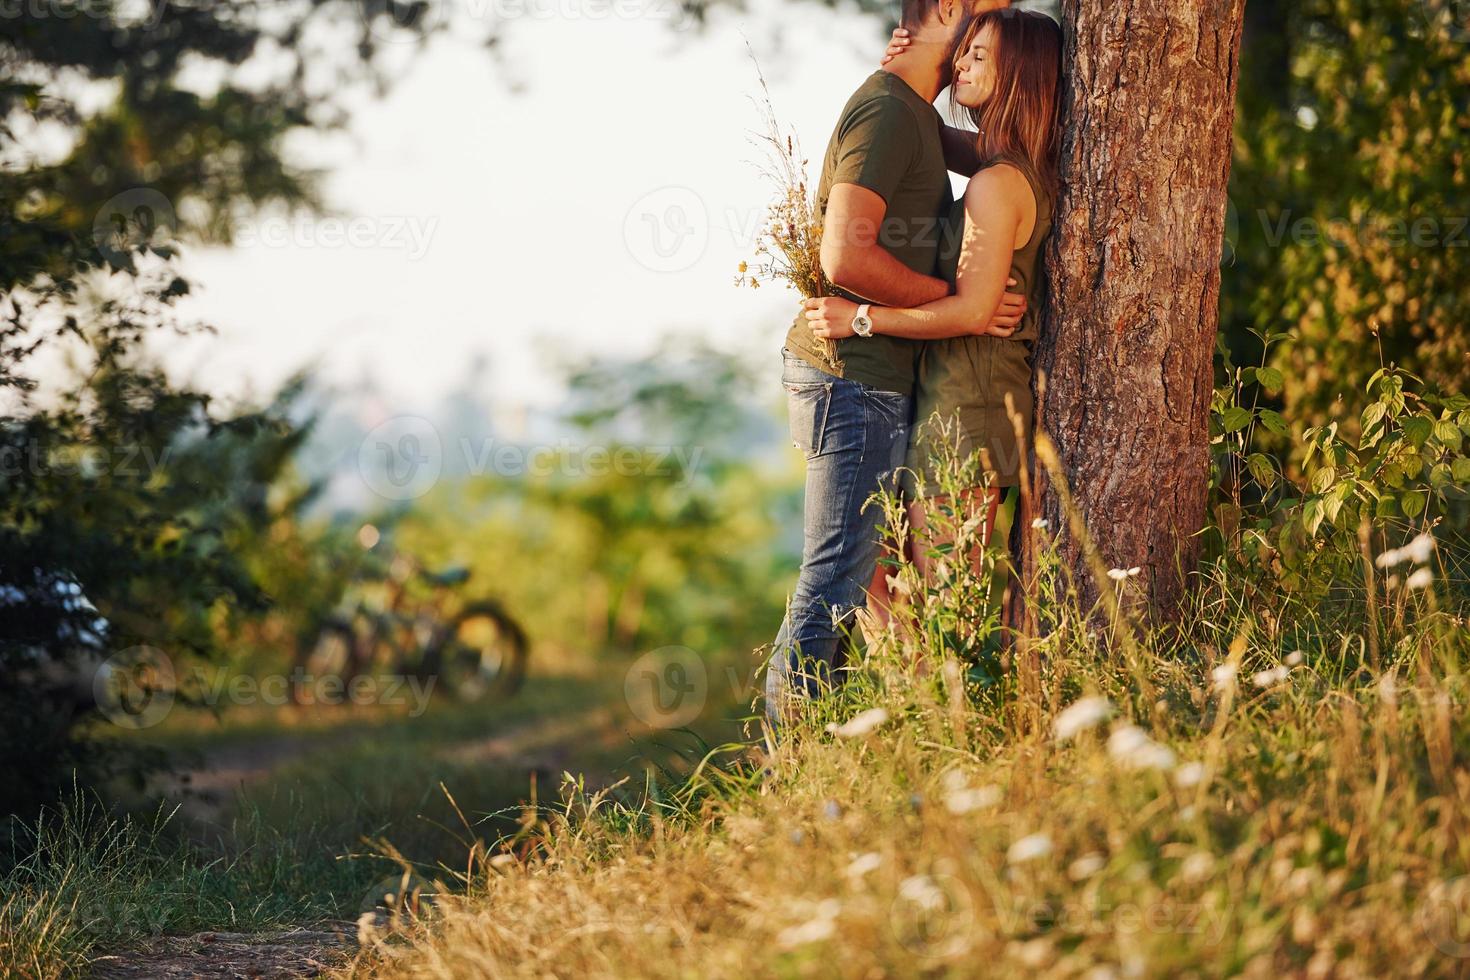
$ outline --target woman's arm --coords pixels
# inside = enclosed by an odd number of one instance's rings
[[[955,294],[912,309],[872,308],[873,333],[915,339],[942,339],[970,335],[1010,336],[1016,329],[995,327],[991,322],[1001,304],[1016,246],[1025,242],[1020,233],[1027,222],[1034,223],[1034,202],[1027,180],[1013,167],[1002,165],[989,168],[973,178],[965,194],[965,221]],[[851,324],[857,306],[849,300],[831,297],[806,301],[807,317],[816,336],[835,338],[853,336]]]
[[[978,147],[978,133],[945,124],[941,128],[941,146],[947,169],[966,177],[973,177],[979,169],[981,162]]]

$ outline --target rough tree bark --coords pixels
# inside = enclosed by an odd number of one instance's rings
[[[1143,568],[1136,581],[1155,612],[1166,620],[1176,610],[1197,560],[1208,495],[1208,421],[1239,54],[1245,0],[1064,0],[1064,134],[1058,219],[1048,258],[1051,291],[1035,365],[1044,379],[1036,427],[1053,441],[1077,510],[1090,532],[1104,567]],[[1047,519],[1086,602],[1099,596],[1096,580],[1044,466],[1037,465],[1023,532],[1036,514]],[[1037,536],[1024,533],[1023,577],[1034,574]]]

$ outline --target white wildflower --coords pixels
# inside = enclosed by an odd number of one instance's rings
[[[1427,567],[1422,567],[1413,572],[1408,578],[1405,584],[1409,590],[1415,590],[1429,587],[1432,584],[1434,577],[1432,570]]]
[[[1175,784],[1181,788],[1191,788],[1202,782],[1206,774],[1206,767],[1202,762],[1193,761],[1181,765],[1175,773]]]
[[[1214,668],[1211,675],[1214,684],[1217,688],[1224,689],[1231,687],[1234,683],[1237,673],[1237,666],[1232,663],[1225,663]]]
[[[1180,868],[1180,874],[1186,881],[1193,882],[1205,879],[1213,872],[1215,865],[1215,859],[1211,854],[1201,851],[1196,851],[1183,861]]]
[[[1106,858],[1101,854],[1094,852],[1082,856],[1072,861],[1067,870],[1068,876],[1074,881],[1080,881],[1090,877],[1103,869],[1106,865]]]
[[[1051,854],[1053,847],[1050,837],[1044,833],[1037,833],[1022,838],[1014,842],[1008,850],[1007,858],[1010,863],[1017,864],[1043,858]]]
[[[841,907],[836,899],[827,899],[820,904],[813,919],[805,923],[789,927],[777,935],[777,943],[784,948],[790,948],[822,941],[830,938],[835,933],[836,919]]]
[[[1397,696],[1398,692],[1395,672],[1391,670],[1381,676],[1377,685],[1380,698],[1385,704],[1396,705],[1398,700]]]
[[[876,870],[881,866],[882,860],[881,856],[875,852],[868,852],[854,858],[843,873],[849,878],[858,879]]]
[[[1031,528],[1042,530],[1048,529],[1050,525],[1048,520],[1044,518],[1038,517],[1031,522]]]
[[[827,726],[827,731],[831,732],[842,738],[855,738],[867,735],[878,729],[889,720],[889,713],[884,708],[873,708],[860,713],[845,723],[839,726],[834,723]]]
[[[1118,568],[1110,569],[1107,573],[1108,577],[1115,581],[1123,581],[1129,578],[1138,576],[1141,572],[1141,567],[1133,567],[1128,569]]]
[[[1290,669],[1283,665],[1278,665],[1274,667],[1259,671],[1252,676],[1252,682],[1256,687],[1264,689],[1280,683],[1286,679]]]
[[[1002,799],[1001,790],[992,784],[977,788],[966,788],[950,792],[945,799],[946,807],[951,814],[959,815],[994,806]]]
[[[1429,562],[1436,545],[1434,537],[1427,533],[1421,533],[1400,550],[1406,558],[1419,565],[1423,565]]]
[[[914,875],[901,882],[898,891],[899,896],[912,902],[920,908],[929,911],[942,909],[947,901],[946,893],[931,875]]]
[[[1096,726],[1111,716],[1113,707],[1108,699],[1098,696],[1081,698],[1059,713],[1054,722],[1054,733],[1057,740],[1065,741],[1088,729]]]
[[[1124,725],[1115,729],[1109,739],[1108,748],[1110,756],[1128,768],[1165,770],[1173,768],[1176,757],[1172,750],[1149,737],[1142,729],[1132,725]]]
[[[1305,653],[1301,650],[1296,650],[1284,657],[1284,662],[1288,667],[1301,665],[1305,660]]]
[[[1375,562],[1378,568],[1385,569],[1409,561],[1420,565],[1427,564],[1435,547],[1435,539],[1429,533],[1422,533],[1400,548],[1387,550],[1378,556]]]

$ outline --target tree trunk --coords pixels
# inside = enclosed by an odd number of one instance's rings
[[[1166,620],[1178,609],[1188,574],[1197,563],[1209,492],[1208,421],[1219,305],[1220,274],[1244,0],[1063,0],[1064,48],[1062,186],[1049,256],[1049,300],[1036,360],[1039,381],[1037,432],[1051,438],[1076,509],[1098,551],[1090,560],[1043,464],[1033,470],[1034,498],[1023,513],[1023,577],[1032,582],[1038,538],[1029,527],[1032,516],[1045,517],[1087,605],[1100,596],[1096,568],[1142,568],[1128,589]]]

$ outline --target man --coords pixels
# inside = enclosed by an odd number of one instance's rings
[[[880,508],[867,502],[902,463],[907,447],[920,342],[867,334],[860,309],[855,336],[836,341],[834,358],[799,315],[785,341],[783,383],[788,391],[792,440],[807,456],[803,559],[798,582],[773,649],[766,678],[767,720],[777,730],[799,699],[814,697],[841,677],[845,637],[856,609],[863,606],[877,557]],[[816,204],[824,222],[821,261],[826,276],[842,294],[860,303],[912,308],[949,295],[949,285],[933,275],[941,236],[939,221],[953,201],[941,140],[943,121],[932,104],[951,79],[951,51],[973,13],[1007,4],[1007,0],[904,0],[902,22],[913,38],[906,54],[872,74],[850,98],[828,144]],[[1022,297],[1009,295],[998,317],[1013,316]]]

